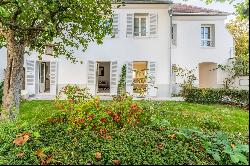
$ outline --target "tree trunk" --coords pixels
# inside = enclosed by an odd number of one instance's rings
[[[3,109],[4,111],[2,115],[2,118],[7,118],[14,119],[17,115],[19,113],[19,109],[21,97],[21,93],[23,78],[24,78],[23,67],[23,60],[25,48],[25,46],[23,42],[19,42],[17,43],[15,39],[15,34],[14,30],[9,30],[6,36],[7,42],[7,67],[5,73],[4,88]]]

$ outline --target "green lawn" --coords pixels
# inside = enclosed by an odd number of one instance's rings
[[[170,127],[181,128],[185,127],[188,128],[197,128],[204,129],[204,122],[209,121],[215,121],[219,123],[221,131],[230,132],[240,132],[248,135],[249,127],[249,112],[240,108],[236,107],[229,106],[223,105],[207,105],[195,104],[183,102],[172,102],[174,101],[159,102],[153,101],[155,102],[142,101],[142,103],[146,104],[150,107],[154,107],[154,112],[160,112],[162,118],[168,120],[170,124]],[[54,106],[53,101],[26,101],[22,103],[20,111],[20,122],[26,121],[32,124],[36,124],[42,122],[52,115],[51,114],[59,112]],[[108,102],[103,103],[108,105]]]
[[[60,114],[60,111],[56,109],[53,101],[24,101],[21,105],[19,118],[13,122],[0,122],[0,165],[5,164],[47,164],[82,164],[109,165],[118,162],[123,165],[134,164],[132,165],[145,164],[151,165],[154,164],[176,164],[180,165],[187,164],[216,164],[223,165],[236,163],[239,164],[247,164],[249,153],[247,149],[248,145],[249,115],[248,111],[236,107],[221,105],[208,105],[192,104],[184,102],[172,102],[140,101],[144,106],[152,108],[153,114],[158,115],[154,121],[164,122],[166,128],[152,127],[153,125],[140,126],[123,129],[110,132],[110,139],[103,139],[94,132],[82,130],[78,130],[71,126],[63,123],[49,123],[47,119],[56,114]],[[23,145],[17,146],[12,143],[20,133],[30,133],[29,140]],[[99,160],[96,156],[98,151],[101,155]],[[102,102],[103,105],[108,105],[110,102]],[[42,152],[39,158],[38,151]]]

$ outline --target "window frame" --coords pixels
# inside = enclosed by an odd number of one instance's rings
[[[202,24],[200,29],[201,41],[201,47],[207,48],[211,48],[215,47],[215,43],[214,38],[215,30],[214,25],[206,24]],[[205,36],[206,27],[209,31],[208,32],[208,38],[205,38],[206,34]]]
[[[148,37],[150,36],[149,27],[149,16],[146,12],[145,15],[136,15],[139,14],[145,14],[143,13],[135,13],[134,16],[134,21],[133,32],[133,36],[136,38],[141,38]],[[146,29],[145,36],[142,36],[142,31],[141,33],[142,27],[142,19],[145,18],[146,22],[146,27],[145,27]],[[135,32],[135,21],[136,23],[135,19],[139,19],[139,29],[138,36],[134,35],[138,32]]]

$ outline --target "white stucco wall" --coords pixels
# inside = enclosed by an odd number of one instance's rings
[[[169,6],[165,4],[157,5],[149,5],[127,5],[118,9],[114,9],[114,12],[119,14],[119,34],[118,38],[105,38],[103,45],[98,45],[94,43],[90,44],[86,52],[82,52],[81,49],[73,51],[78,59],[83,61],[83,64],[78,63],[74,64],[62,57],[56,59],[50,56],[43,56],[43,61],[57,61],[58,63],[57,79],[58,89],[68,84],[77,84],[81,86],[87,86],[87,65],[89,60],[98,61],[118,61],[118,71],[121,70],[122,65],[130,61],[149,61],[156,62],[157,69],[156,74],[156,84],[158,88],[157,97],[169,96],[170,72],[170,18],[168,14],[168,10]],[[199,76],[199,63],[206,62],[211,62],[219,64],[223,64],[227,63],[230,56],[230,48],[233,47],[233,40],[232,38],[225,28],[224,22],[225,18],[224,16],[216,17],[218,16],[175,16],[172,23],[177,24],[177,46],[172,46],[172,64],[176,64],[189,69],[196,69],[196,75]],[[157,37],[137,38],[126,37],[127,18],[127,13],[158,13],[158,32]],[[215,41],[216,43],[214,48],[202,48],[200,45],[200,30],[201,24],[215,24]],[[2,68],[1,67],[5,65],[6,50],[0,50],[1,61],[0,62],[0,81]],[[217,84],[221,85],[224,78],[223,73],[219,72],[217,74]],[[29,56],[25,55],[25,60],[38,60],[36,52]],[[183,80],[177,78],[177,83],[179,83]],[[195,84],[199,85],[199,80],[197,80]],[[120,72],[118,72],[118,80],[119,78]]]
[[[228,59],[230,58],[230,50],[233,46],[233,38],[226,29],[224,21],[227,18],[224,16],[173,16],[173,24],[177,24],[177,46],[173,46],[172,49],[173,64],[176,64],[182,67],[190,69],[196,69],[196,75],[198,79],[195,83],[198,87],[199,81],[199,63],[206,62],[211,62],[219,64],[224,64],[228,63]],[[207,48],[201,47],[201,24],[215,24],[215,47],[209,47]],[[223,86],[221,85],[225,75],[220,71],[218,71],[217,76],[217,87]],[[177,78],[177,83],[183,82],[181,78]]]
[[[158,5],[127,5],[124,7],[118,9],[114,9],[114,12],[119,14],[119,38],[108,38],[108,37],[104,39],[103,45],[98,45],[94,43],[90,44],[86,52],[82,52],[81,49],[77,50],[74,50],[75,55],[78,59],[83,61],[83,64],[73,64],[69,61],[64,58],[53,59],[52,57],[46,56],[42,57],[44,61],[56,60],[58,63],[58,86],[61,87],[67,84],[76,84],[86,86],[87,82],[87,64],[89,60],[98,61],[118,61],[118,70],[120,71],[122,66],[129,61],[152,61],[157,63],[157,69],[156,84],[160,87],[159,96],[166,96],[169,90],[169,74],[170,70],[169,51],[169,44],[170,38],[169,34],[170,26],[170,18],[168,14],[168,5],[164,4]],[[157,37],[136,38],[130,37],[126,37],[127,17],[127,13],[158,13],[158,30]],[[27,56],[26,59],[38,59],[35,53],[31,56]],[[118,80],[119,78],[119,73],[118,74]]]

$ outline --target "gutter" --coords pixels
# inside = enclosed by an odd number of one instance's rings
[[[228,16],[232,14],[233,13],[182,13],[174,12],[173,15],[176,16]]]
[[[173,84],[172,81],[172,30],[173,22],[172,24],[173,16],[173,7],[171,3],[170,6],[170,7],[168,11],[170,18],[170,31],[169,38],[170,36],[169,54],[170,70],[170,81],[169,81],[170,83],[169,88],[171,97],[170,95],[171,98],[172,96],[172,87],[173,89],[172,84]]]

